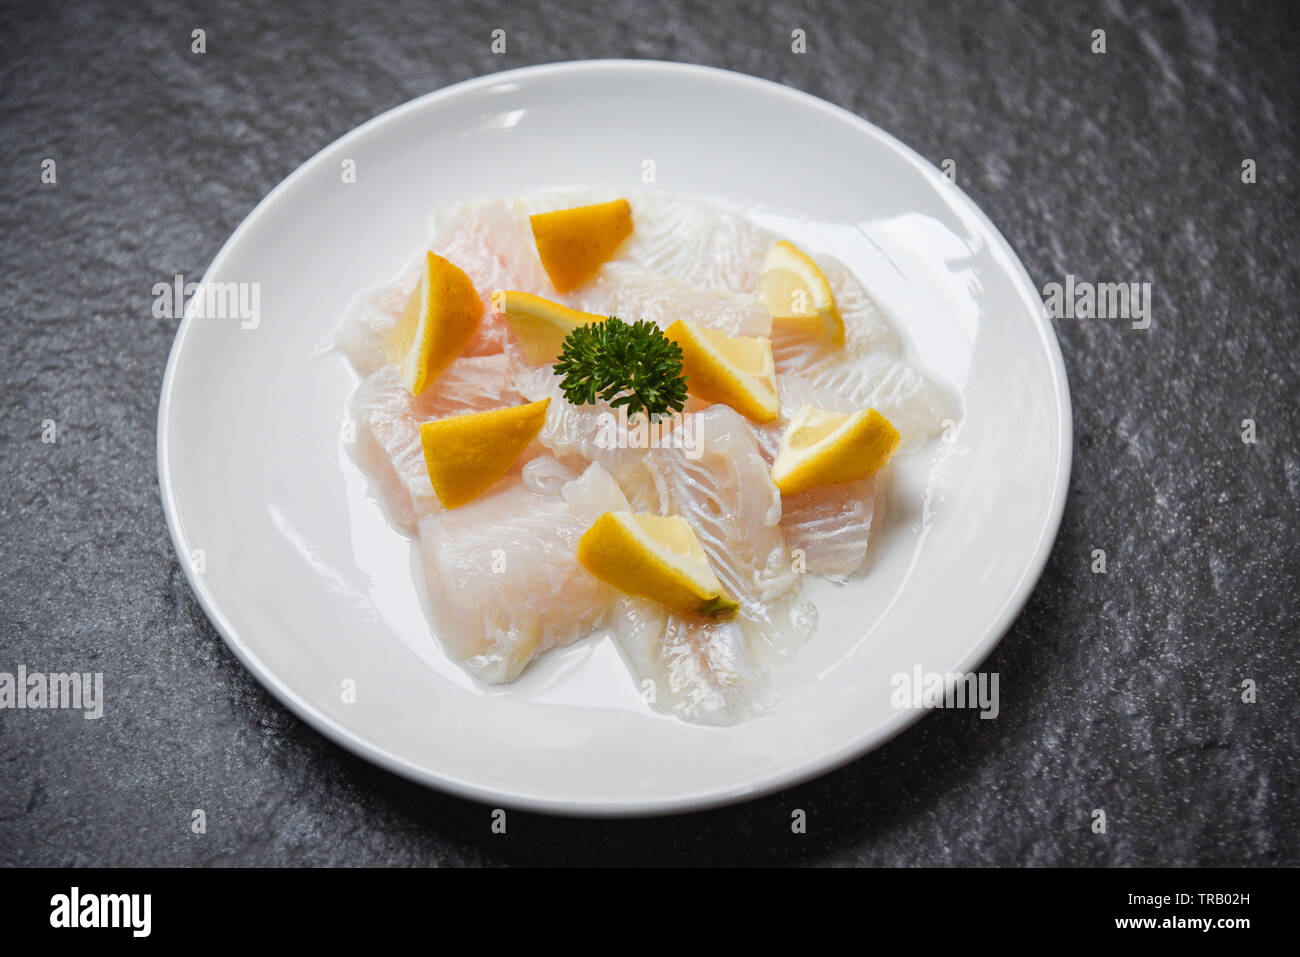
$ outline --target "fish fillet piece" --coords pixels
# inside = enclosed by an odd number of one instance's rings
[[[396,324],[418,280],[418,270],[412,267],[393,283],[363,291],[350,304],[332,335],[333,345],[345,355],[356,372],[363,377],[369,376],[389,362],[383,343],[386,332]]]
[[[438,219],[444,225],[471,223],[478,217],[489,217],[490,241],[499,245],[513,272],[514,285],[501,281],[495,288],[514,288],[537,293],[582,311],[631,319],[646,318],[665,328],[680,317],[736,335],[767,335],[772,323],[756,292],[756,277],[771,237],[742,217],[686,201],[649,195],[629,196],[633,209],[633,233],[592,280],[566,295],[558,295],[540,265],[528,220],[529,214],[607,201],[618,196],[605,190],[550,190],[524,198],[494,202],[476,200],[456,205]],[[744,236],[744,250],[736,250],[732,239]],[[470,249],[465,258],[477,260],[476,249]]]
[[[675,198],[640,195],[631,198],[636,231],[588,288],[589,311],[601,312],[606,304],[622,308],[621,317],[636,305],[640,282],[637,269],[679,285],[666,285],[662,301],[644,295],[648,318],[670,317],[675,299],[685,312],[707,303],[694,290],[734,294],[719,301],[714,318],[703,321],[731,334],[756,335],[771,333],[776,372],[802,377],[849,400],[855,407],[874,406],[897,426],[907,446],[916,446],[942,431],[944,421],[961,417],[960,400],[952,389],[906,362],[900,337],[868,292],[847,267],[830,256],[814,257],[830,285],[846,327],[846,343],[842,351],[777,324],[764,329],[761,320],[742,307],[752,303],[765,313],[756,295],[767,250],[778,237],[739,215]],[[629,291],[621,296],[617,290],[625,282]]]
[[[504,350],[508,328],[503,318],[492,314],[490,299],[492,291],[499,288],[524,289],[554,298],[555,293],[538,260],[526,219],[513,205],[502,201],[455,203],[437,212],[427,248],[449,260],[465,272],[484,302],[484,313],[477,330],[465,348],[464,356],[489,355]],[[362,376],[368,375],[389,361],[383,347],[384,334],[396,323],[418,279],[421,254],[395,282],[365,292],[352,303],[335,331],[334,342]]]
[[[422,516],[441,509],[429,479],[419,432],[420,424],[458,414],[483,411],[524,403],[524,398],[511,384],[512,369],[509,359],[501,354],[456,359],[426,391],[413,397],[403,383],[397,366],[385,364],[360,383],[350,399],[350,411],[357,428],[353,454],[367,475],[393,522],[412,532]],[[526,451],[520,464],[537,453]]]
[[[636,680],[643,698],[656,710],[696,723],[727,726],[757,715],[770,705],[772,698],[765,685],[765,675],[752,654],[743,628],[735,621],[713,622],[703,618],[675,614],[654,602],[632,596],[621,596],[615,603],[611,617],[613,636]]]
[[[574,307],[586,312],[617,316],[628,322],[645,318],[665,329],[675,321],[681,319],[737,336],[767,336],[771,330],[770,314],[757,296],[693,285],[673,275],[653,272],[641,265],[615,260],[606,264],[596,278],[571,294],[569,298]]]
[[[840,582],[846,581],[861,567],[868,549],[873,518],[877,511],[878,484],[874,475],[857,482],[813,488],[794,496],[783,497],[782,529],[788,547],[796,558],[802,557],[806,571]]]
[[[419,523],[419,532],[435,631],[448,655],[476,678],[489,684],[513,681],[536,656],[586,636],[604,624],[616,592],[583,569],[575,557],[578,538],[603,512],[628,508],[626,500],[614,479],[599,465],[591,465],[579,477],[546,491],[546,484],[515,480],[458,509],[427,514]],[[532,478],[551,466],[530,467]]]
[[[878,507],[876,478],[872,476],[858,482],[814,488],[795,496],[783,496],[780,526],[793,557],[801,559],[804,570],[841,582],[854,574],[861,565],[867,553],[873,517]],[[766,464],[770,467],[778,454],[782,437],[792,418],[804,404],[810,404],[829,411],[847,414],[856,410],[854,404],[843,396],[797,376],[786,375],[777,377],[781,408],[780,419],[765,426],[749,422]]]
[[[867,290],[851,271],[838,260],[827,255],[819,255],[814,258],[830,286],[846,329],[846,347],[857,353],[886,348],[895,353],[901,352],[902,343],[897,331],[887,319]]]
[[[650,194],[630,195],[636,229],[611,263],[626,262],[697,287],[755,295],[764,257],[775,236],[742,216],[703,204]]]
[[[526,220],[529,214],[626,198],[632,206],[633,232],[620,246],[616,254],[604,265],[602,272],[620,264],[631,265],[699,288],[754,295],[764,256],[774,236],[741,215],[714,206],[653,193],[623,193],[606,189],[561,188],[541,191],[508,201],[509,207]]]
[[[778,454],[782,438],[792,419],[803,405],[810,404],[828,411],[847,414],[857,410],[851,400],[832,390],[818,386],[810,380],[799,376],[778,374],[776,378],[780,408],[778,420],[763,424],[748,422],[769,468]]]
[[[631,421],[603,400],[591,405],[574,405],[565,398],[560,387],[561,380],[549,365],[530,368],[518,374],[516,381],[518,389],[530,402],[551,398],[546,420],[537,440],[557,457],[567,461],[596,462],[621,481],[637,468],[653,443],[689,443],[693,442],[692,419],[681,415],[663,416],[654,424],[643,413]],[[688,401],[684,411],[689,412],[700,407],[700,403]]]
[[[629,265],[699,289],[755,295],[764,257],[775,236],[741,215],[712,205],[651,193],[622,193],[605,189],[562,188],[546,190],[506,202],[525,221],[530,214],[624,198],[631,203],[634,229],[597,276]],[[567,305],[574,301],[565,296]]]
[[[961,400],[949,386],[915,369],[888,350],[876,350],[855,356],[847,356],[835,350],[823,348],[801,348],[797,354],[780,348],[774,339],[773,351],[777,374],[797,377],[848,400],[853,408],[874,407],[898,429],[905,447],[914,447],[943,432],[945,420],[957,421],[961,415]]]
[[[898,334],[857,279],[840,262],[824,256],[816,258],[835,295],[846,329],[846,344],[840,350],[821,340],[810,338],[777,322],[772,333],[774,364],[779,376],[795,377],[823,390],[821,407],[845,412],[872,406],[888,418],[899,431],[906,446],[913,447],[942,432],[945,419],[957,420],[961,414],[961,402],[952,388],[918,370],[904,360]],[[834,393],[849,401],[849,406],[840,408],[824,404],[826,392]]]
[[[741,604],[740,625],[777,654],[788,654],[804,644],[815,629],[816,609],[799,595],[799,580],[781,530],[781,498],[768,473],[768,466],[746,420],[728,406],[716,405],[692,415],[695,440],[690,447],[651,449],[622,485],[638,510],[687,517],[726,591]]]

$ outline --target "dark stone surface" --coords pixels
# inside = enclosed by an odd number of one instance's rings
[[[156,0],[130,4],[6,4],[0,15],[3,199],[0,218],[3,415],[0,419],[0,669],[103,670],[112,706],[99,722],[64,712],[0,712],[0,864],[478,864],[560,862],[931,864],[1300,864],[1297,755],[1298,405],[1297,139],[1300,7],[1293,3],[1044,5],[1036,2],[738,5],[733,16],[698,0],[673,6],[614,0],[583,14],[566,4],[238,4],[221,8]],[[394,778],[330,744],[273,701],[227,651],[189,592],[166,533],[155,476],[155,403],[176,324],[151,317],[151,285],[179,273],[198,275],[253,204],[315,151],[375,113],[457,80],[534,62],[605,56],[676,58],[767,76],[857,111],[938,163],[955,158],[959,181],[1005,233],[1039,286],[1066,276],[1153,283],[1154,320],[1146,332],[1112,320],[1057,320],[1073,394],[1077,446],[1070,498],[1056,548],[1038,590],[986,667],[1002,673],[1002,719],[980,722],[974,712],[937,712],[882,749],[823,779],[741,807],[654,821],[588,822],[512,813],[508,836],[492,836],[487,809]],[[490,54],[490,30],[508,30],[509,54]],[[790,810],[808,811],[809,834],[790,834]],[[793,28],[808,31],[808,54],[789,53]],[[190,54],[193,28],[207,29],[207,55]],[[190,833],[190,809],[206,809],[207,834]],[[1090,573],[1092,549],[1106,549],[1108,574]],[[57,185],[41,185],[41,162],[56,159]],[[57,421],[58,444],[41,443],[42,420]],[[1089,830],[1093,808],[1106,810],[1107,834]],[[1258,182],[1242,184],[1242,159],[1257,161]],[[1105,29],[1107,54],[1090,53],[1090,34]],[[1242,680],[1258,683],[1258,703],[1241,702]],[[1256,420],[1258,443],[1242,443],[1244,418]]]

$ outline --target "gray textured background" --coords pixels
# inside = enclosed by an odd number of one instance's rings
[[[1295,226],[1300,4],[1061,5],[1032,2],[819,3],[771,7],[611,0],[585,15],[564,4],[297,4],[202,7],[154,0],[129,4],[7,4],[0,15],[1,221],[0,670],[104,670],[110,708],[97,723],[66,712],[0,712],[0,864],[421,864],[570,862],[964,864],[1300,864],[1297,753],[1297,424],[1300,279]],[[741,807],[661,820],[596,823],[512,813],[507,837],[490,834],[487,809],[398,780],[331,745],[271,699],[227,651],[188,590],[165,530],[155,474],[156,399],[176,324],[150,316],[152,283],[201,272],[255,202],[310,155],[363,120],[424,92],[495,70],[555,60],[613,56],[682,59],[766,76],[841,104],[890,131],[935,163],[954,157],[960,183],[1003,231],[1038,284],[1076,277],[1154,283],[1154,323],[1145,333],[1107,319],[1056,322],[1075,401],[1075,466],[1064,523],[1041,585],[986,667],[1002,674],[1002,718],[981,723],[973,712],[937,712],[879,751],[815,782]],[[808,810],[809,834],[789,834],[793,807]],[[509,54],[490,54],[489,32],[508,30]],[[43,158],[57,159],[58,185],[40,185]],[[1107,550],[1109,574],[1089,572],[1091,549]],[[192,28],[207,29],[208,54],[190,54]],[[788,52],[794,27],[808,31],[809,53]],[[1093,28],[1107,30],[1107,55],[1088,51]],[[59,443],[41,444],[41,420],[58,421]],[[189,832],[194,807],[208,813],[207,835]],[[1241,419],[1257,420],[1258,444],[1241,442]],[[1089,831],[1091,809],[1107,811],[1108,833]],[[1240,182],[1245,157],[1258,162],[1258,183]],[[1258,703],[1240,702],[1240,683],[1258,682]]]

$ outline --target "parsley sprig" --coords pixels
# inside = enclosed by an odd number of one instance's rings
[[[682,410],[687,396],[687,381],[682,375],[682,352],[680,346],[667,338],[655,323],[644,319],[628,324],[613,315],[603,322],[578,327],[566,336],[553,372],[564,377],[560,387],[568,401],[574,404],[593,404],[600,398],[615,407],[626,406],[629,420],[645,410],[654,422],[661,415]]]

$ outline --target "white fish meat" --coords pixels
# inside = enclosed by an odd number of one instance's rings
[[[781,529],[793,557],[805,571],[842,583],[855,573],[865,558],[869,545],[873,516],[879,505],[875,476],[857,482],[814,488],[795,496],[782,496]],[[776,459],[782,438],[793,417],[805,403],[829,411],[848,414],[856,409],[854,403],[838,393],[820,387],[801,377],[788,375],[777,377],[781,412],[777,421],[762,425],[749,423],[765,461],[770,466]]]
[[[741,625],[779,655],[789,653],[806,643],[816,625],[816,608],[799,596],[799,577],[781,531],[781,500],[759,446],[746,421],[728,406],[718,404],[694,415],[695,448],[656,448],[644,455],[637,470],[622,484],[640,511],[686,516],[713,568],[729,594],[739,602]]]
[[[737,213],[652,193],[630,195],[635,230],[591,281],[563,296],[557,293],[539,262],[528,215],[617,198],[611,190],[554,189],[518,198],[473,200],[444,207],[434,215],[427,247],[464,269],[484,302],[484,316],[469,346],[422,396],[410,397],[383,350],[383,338],[404,309],[417,279],[423,253],[393,282],[357,297],[335,332],[335,343],[363,377],[349,405],[358,427],[355,453],[397,525],[418,532],[435,630],[449,656],[481,682],[511,682],[541,653],[609,628],[637,684],[652,682],[654,709],[693,722],[723,726],[761,715],[775,703],[767,679],[772,668],[807,641],[816,627],[816,608],[801,595],[804,572],[843,582],[861,568],[882,503],[877,477],[782,497],[768,475],[789,419],[806,403],[845,414],[870,405],[888,417],[903,435],[905,447],[919,445],[962,414],[956,392],[908,362],[902,338],[849,268],[825,255],[815,257],[831,285],[847,331],[843,350],[771,321],[757,293],[767,251],[778,237]],[[493,290],[518,288],[594,314],[652,320],[663,329],[679,318],[734,335],[771,336],[781,405],[779,421],[758,426],[730,409],[691,398],[684,412],[651,426],[644,414],[633,424],[604,402],[576,407],[566,400],[551,366],[531,367],[505,321],[490,311]],[[674,613],[651,601],[619,593],[587,573],[576,560],[576,542],[602,513],[626,509],[687,518],[720,580],[741,607],[735,619],[720,622]],[[418,425],[448,416],[551,398],[546,423],[509,474],[481,497],[458,509],[442,510],[428,479]]]
[[[806,571],[842,583],[859,570],[868,550],[873,519],[878,511],[878,486],[875,475],[856,482],[814,488],[793,496],[783,496],[781,526],[788,548]]]
[[[736,621],[712,622],[706,619],[675,614],[655,602],[626,595],[616,600],[612,616],[614,638],[633,672],[643,698],[655,709],[692,722],[726,726],[758,715],[772,703],[766,687],[766,678],[751,651],[744,630]]]
[[[621,411],[602,401],[589,405],[574,405],[565,398],[551,365],[533,367],[516,377],[517,386],[528,401],[551,399],[546,420],[537,440],[554,455],[566,461],[597,462],[619,480],[626,478],[643,460],[647,449],[658,443],[680,444],[693,442],[692,420],[680,414],[659,417],[652,423],[648,415],[641,414],[631,420]],[[689,401],[683,411],[688,412],[701,406],[699,402]]]
[[[371,478],[373,485],[392,522],[412,532],[421,516],[441,509],[430,482],[419,432],[420,424],[454,415],[489,410],[523,403],[525,399],[512,385],[511,363],[504,354],[456,359],[428,389],[414,397],[402,382],[397,366],[385,365],[363,380],[351,397],[349,410],[356,425],[356,442],[352,450],[355,459]],[[517,468],[534,453],[526,452]]]
[[[492,314],[490,296],[497,288],[534,290],[553,299],[556,294],[539,261],[525,218],[505,202],[492,202],[455,204],[435,215],[433,236],[426,248],[449,260],[466,274],[480,295],[484,309],[478,328],[463,352],[465,356],[487,355],[502,352],[508,330],[503,319]],[[424,257],[422,252],[397,281],[359,295],[348,309],[334,334],[334,342],[363,377],[389,362],[383,346],[384,335],[395,325],[416,285]]]
[[[636,264],[615,260],[605,264],[596,278],[568,296],[572,307],[598,315],[617,316],[628,321],[643,319],[651,321],[665,329],[679,318],[735,336],[768,336],[771,330],[771,317],[758,296],[694,285],[672,276],[666,276]]]
[[[512,682],[536,656],[589,635],[605,623],[615,592],[590,574],[576,561],[577,540],[604,511],[627,509],[627,502],[614,479],[598,465],[592,465],[579,477],[547,492],[547,483],[506,482],[463,507],[425,515],[418,527],[436,631],[449,656],[482,682]]]

